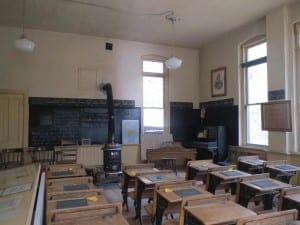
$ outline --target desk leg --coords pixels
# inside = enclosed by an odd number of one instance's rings
[[[273,199],[276,194],[277,193],[268,193],[270,194],[265,194],[263,197],[264,210],[267,210],[272,209],[273,203]]]
[[[256,191],[254,189],[250,188],[249,188],[245,185],[241,183],[240,186],[240,190],[238,198],[238,204],[239,204],[247,208],[249,202],[251,198],[255,196],[256,195]]]
[[[200,221],[195,218],[190,214],[186,212],[186,215],[184,220],[184,224],[193,225],[203,225]]]
[[[129,211],[128,204],[128,185],[130,181],[130,176],[129,176],[125,173],[123,173],[124,178],[123,178],[124,180],[122,189],[123,201],[123,207],[126,206],[127,212]]]
[[[136,215],[135,219],[139,219],[140,225],[142,225],[141,212],[141,206],[142,196],[145,188],[145,184],[138,179],[137,189],[135,204],[134,203],[135,207]]]
[[[163,198],[159,195],[157,197],[157,201],[156,212],[155,217],[156,225],[161,225],[162,223],[163,215],[165,210],[168,206],[168,201]]]
[[[207,175],[210,176],[209,178],[208,191],[213,194],[215,194],[215,191],[217,187],[220,183],[221,182],[220,178],[219,178],[216,176],[209,174]]]

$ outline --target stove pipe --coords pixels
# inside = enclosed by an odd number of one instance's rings
[[[113,98],[112,87],[110,83],[107,83],[101,88],[106,91],[107,95],[107,103],[109,119],[108,122],[108,143],[110,144],[114,144],[115,138],[115,132],[114,115],[114,111]]]

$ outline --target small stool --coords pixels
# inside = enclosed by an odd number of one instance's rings
[[[176,160],[176,158],[163,157],[165,158],[160,158],[159,162],[160,166],[160,169],[172,169],[176,174],[177,176]]]

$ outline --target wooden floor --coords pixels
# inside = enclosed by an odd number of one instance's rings
[[[104,189],[104,193],[108,202],[122,202],[122,197],[121,190],[118,184],[119,183],[107,183],[109,184],[105,184],[98,186]],[[132,199],[129,198],[128,201],[129,209],[129,213],[125,210],[123,210],[123,214],[127,220],[130,225],[140,225],[138,221],[139,220],[134,220],[135,213]],[[252,209],[254,211],[259,214],[266,212],[267,211],[263,211],[263,206],[264,205],[260,204],[257,206],[250,202],[248,208]],[[149,217],[143,208],[142,215],[143,215],[142,219],[143,225],[152,225],[150,219],[150,215]],[[179,171],[178,176],[183,177],[185,176],[184,172],[180,172]],[[222,193],[226,193],[222,190],[220,190],[216,192],[218,193],[216,194]],[[236,196],[232,196],[232,200],[234,201],[235,197]],[[276,210],[275,206],[272,211],[276,211]],[[148,204],[145,201],[143,205]],[[174,215],[175,217],[179,215]],[[164,218],[165,220],[169,218]]]

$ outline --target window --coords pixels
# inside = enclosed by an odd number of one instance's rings
[[[144,133],[163,133],[165,128],[165,71],[164,62],[162,61],[144,59],[142,67],[143,69],[143,130]]]
[[[267,62],[267,45],[266,41],[259,41],[253,42],[244,46],[243,51],[243,56],[244,56],[242,65],[243,69],[244,91],[245,96],[244,105],[244,120],[245,136],[246,144],[255,145],[268,145],[268,132],[262,130],[261,121],[261,102],[268,102],[268,85]]]

